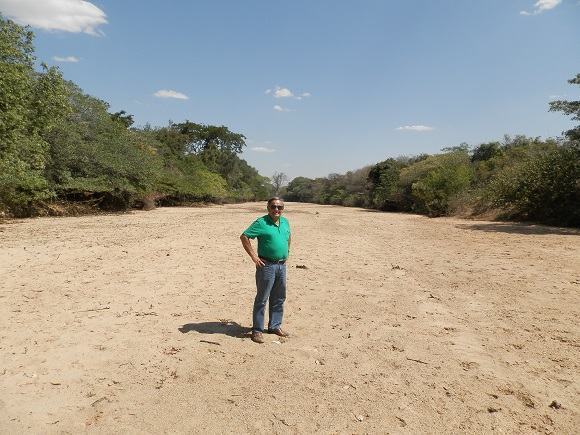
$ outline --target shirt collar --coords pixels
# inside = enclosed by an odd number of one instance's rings
[[[265,217],[268,223],[273,225],[277,225],[276,224],[272,218],[271,218],[269,214],[268,213]],[[280,218],[278,220],[278,226],[282,221],[282,216],[280,216]]]

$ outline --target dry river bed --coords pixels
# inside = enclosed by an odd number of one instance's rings
[[[266,334],[266,344],[254,344],[248,337],[255,288],[252,263],[241,247],[238,235],[265,210],[262,202],[201,208],[167,208],[127,214],[21,220],[0,224],[0,433],[530,433],[577,433],[580,423],[580,231],[571,229],[374,212],[355,208],[286,203],[293,234],[284,327],[293,335],[286,340]]]

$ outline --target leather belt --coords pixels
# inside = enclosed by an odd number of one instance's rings
[[[262,260],[268,263],[275,264],[285,264],[286,260],[287,259],[275,260],[270,259],[263,257],[258,257]]]

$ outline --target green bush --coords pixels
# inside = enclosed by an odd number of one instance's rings
[[[220,175],[209,171],[200,160],[193,156],[188,156],[190,157],[174,161],[172,167],[166,167],[159,175],[156,184],[156,191],[167,197],[163,203],[179,204],[180,202],[203,201],[210,201],[224,198],[227,193],[227,183]]]
[[[493,178],[486,189],[486,197],[492,206],[505,209],[505,217],[532,220],[547,223],[580,226],[580,146],[575,142],[546,151],[543,153],[530,156],[514,165],[506,167]]]
[[[41,169],[36,168],[21,158],[15,153],[3,152],[0,156],[0,210],[16,216],[30,216],[33,212],[35,203],[39,202],[53,197],[53,193],[50,189]],[[19,141],[21,147],[27,147],[29,141],[25,138],[21,138]],[[30,144],[33,146],[37,144]]]
[[[399,179],[401,170],[407,166],[407,162],[401,159],[388,159],[372,167],[368,176],[368,182],[370,186],[368,194],[371,207],[381,210],[388,210],[393,211],[405,209],[402,199],[402,190],[400,186]]]
[[[415,163],[408,167],[401,170],[399,183],[401,187],[408,192],[409,186],[413,201],[412,210],[425,213],[431,216],[438,216],[448,214],[453,197],[469,187],[473,176],[468,154],[463,151],[455,151],[450,153],[435,155]]]
[[[289,201],[310,202],[314,202],[313,187],[313,180],[305,177],[296,177],[291,181],[286,188],[284,198]]]

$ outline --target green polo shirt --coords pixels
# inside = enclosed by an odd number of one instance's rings
[[[288,258],[288,243],[290,236],[290,228],[288,220],[281,216],[277,226],[268,214],[255,220],[243,233],[250,239],[258,238],[258,256],[271,260],[281,260]]]

